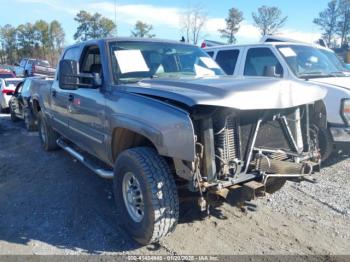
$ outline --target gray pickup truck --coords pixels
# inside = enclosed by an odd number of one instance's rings
[[[54,82],[39,80],[32,87],[31,101],[34,113],[39,119],[39,136],[46,151],[62,148],[101,177],[113,179],[115,200],[118,212],[118,221],[135,240],[142,244],[156,242],[173,231],[177,223],[179,211],[178,188],[185,188],[198,194],[199,204],[205,210],[211,202],[225,199],[230,202],[249,200],[266,192],[272,193],[280,189],[287,180],[300,181],[312,181],[313,173],[318,171],[320,163],[317,135],[318,130],[326,125],[325,107],[322,101],[326,94],[325,90],[309,83],[276,79],[250,78],[234,78],[226,76],[218,65],[200,48],[182,43],[157,40],[143,40],[132,38],[118,38],[90,41],[68,47],[61,58]]]

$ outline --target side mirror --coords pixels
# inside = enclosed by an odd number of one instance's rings
[[[281,77],[281,75],[276,73],[276,66],[265,66],[264,69],[263,75],[266,77]]]
[[[102,79],[100,74],[98,73],[92,73],[93,79],[93,85],[97,87],[103,86],[102,85]]]
[[[59,73],[58,77],[59,83],[59,87],[62,89],[66,89],[73,90],[77,89],[79,85],[78,68],[78,64],[76,61],[72,60],[61,60],[59,64]]]

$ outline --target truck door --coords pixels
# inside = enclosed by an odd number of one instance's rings
[[[244,67],[242,72],[244,76],[271,77],[282,78],[285,70],[272,50],[268,47],[253,47],[248,49],[247,48],[245,59]]]
[[[51,125],[60,133],[64,135],[70,139],[71,135],[68,124],[68,107],[70,103],[70,96],[71,90],[65,90],[60,88],[57,79],[53,82],[50,93],[51,99],[50,97],[51,104],[50,108],[51,108],[51,116],[52,121]],[[64,55],[63,59],[75,60],[78,61],[80,56],[80,47],[73,47],[68,49],[67,49]]]
[[[88,87],[82,87],[69,93],[69,102],[68,109],[69,127],[73,136],[72,141],[91,154],[103,159],[108,160],[105,145],[105,96],[98,86],[90,86]],[[94,45],[84,47],[80,61],[80,73],[84,73],[88,74],[92,73],[99,74],[103,80],[103,71],[99,46]],[[83,79],[80,81],[85,81],[84,84],[92,84],[91,79]]]

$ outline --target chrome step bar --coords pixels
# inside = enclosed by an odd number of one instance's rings
[[[112,179],[114,175],[113,171],[109,170],[103,169],[90,162],[82,155],[71,147],[66,144],[62,139],[58,139],[56,142],[59,147],[60,147],[80,162],[99,176],[103,178],[110,179]]]

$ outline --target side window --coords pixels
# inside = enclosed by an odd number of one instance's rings
[[[211,57],[215,56],[214,55],[214,51],[208,51],[207,54]]]
[[[244,71],[245,76],[271,76],[271,68],[275,68],[276,77],[283,77],[283,69],[277,58],[269,48],[252,48],[248,50]]]
[[[80,64],[81,72],[86,73],[98,73],[102,78],[102,68],[100,52],[98,46],[91,46],[86,48],[85,49],[85,50],[80,62],[82,62]],[[87,79],[82,80],[85,81],[90,81],[91,83],[91,80]]]
[[[23,82],[25,83],[22,83],[22,89],[21,87],[22,91],[21,90],[22,95],[30,94],[29,93],[30,86],[31,84],[31,80],[28,79]]]
[[[229,75],[233,75],[237,62],[239,54],[239,50],[221,50],[223,51],[219,51],[216,57],[216,61],[225,72],[225,73]]]
[[[79,53],[80,49],[79,47],[75,47],[67,49],[64,55],[63,59],[70,60],[72,60],[79,61],[80,51]]]
[[[20,66],[23,67],[25,66],[26,60],[27,59],[22,59],[20,63]]]

